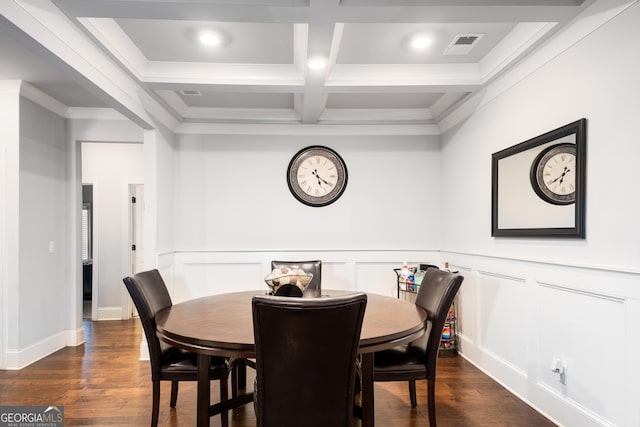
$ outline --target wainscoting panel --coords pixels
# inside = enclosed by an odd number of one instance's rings
[[[187,300],[203,296],[256,289],[263,281],[262,266],[261,262],[227,263],[222,262],[212,263],[192,262],[181,266],[182,279],[174,289],[176,302]]]
[[[369,292],[375,293],[388,296],[397,296],[397,276],[393,269],[400,267],[396,264],[388,263],[372,263],[364,262],[356,264],[356,274],[358,286],[358,290],[365,290]]]
[[[156,267],[163,278],[168,289],[170,294],[173,295],[174,293],[174,285],[173,281],[174,273],[174,253],[169,253],[167,254],[161,254],[157,256]]]
[[[626,351],[624,312],[624,300],[601,294],[584,292],[562,286],[539,283],[540,366],[539,379],[541,385],[558,394],[567,397],[596,414],[607,415],[607,419],[615,425],[622,425],[624,417],[624,400],[617,398],[620,384],[624,384],[626,373],[622,368]],[[554,358],[560,359],[566,370],[563,383],[559,374],[552,372],[550,366]]]
[[[478,299],[479,303],[478,312],[478,342],[483,349],[508,362],[522,372],[526,372],[528,348],[525,341],[521,339],[523,333],[526,329],[526,318],[522,315],[527,313],[526,282],[525,278],[505,275],[495,271],[478,271]]]
[[[212,252],[181,252],[162,254],[157,257],[160,272],[164,277],[173,299],[174,303],[203,296],[243,290],[267,289],[263,279],[271,271],[270,262],[275,259],[292,261],[320,259],[323,263],[322,272],[322,289],[356,290],[391,296],[396,296],[396,275],[392,268],[399,268],[405,259],[414,267],[423,262],[439,263],[439,253],[435,251],[391,251],[324,251],[270,252],[248,251]]]
[[[458,297],[458,319],[461,355],[560,426],[592,427],[601,426],[640,426],[640,411],[637,403],[640,397],[640,273],[595,267],[573,266],[449,252],[444,252],[440,255],[458,269],[465,278]],[[563,383],[559,374],[552,372],[552,362],[556,357],[567,371]]]
[[[474,345],[474,338],[477,334],[475,330],[478,323],[475,319],[476,314],[475,311],[476,306],[475,301],[477,297],[477,277],[473,272],[471,268],[467,266],[455,265],[450,265],[451,271],[456,271],[465,277],[460,290],[454,301],[456,309],[456,314],[457,318],[456,325],[456,333],[459,339],[458,346],[463,352],[465,343],[470,345]],[[463,288],[466,292],[461,292]]]
[[[355,290],[355,283],[353,279],[353,270],[349,262],[329,261],[322,261],[322,281],[321,286],[323,293],[328,290],[334,289],[350,291]]]

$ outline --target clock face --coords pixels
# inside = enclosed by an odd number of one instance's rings
[[[292,193],[299,201],[310,206],[325,206],[332,203],[340,197],[346,188],[347,178],[347,168],[342,158],[334,150],[321,146],[311,146],[303,149],[294,155],[287,170],[287,182]]]
[[[575,144],[565,143],[550,146],[545,149],[537,156],[532,165],[530,175],[533,188],[537,195],[546,202],[558,205],[566,205],[575,203],[576,187],[576,148]]]

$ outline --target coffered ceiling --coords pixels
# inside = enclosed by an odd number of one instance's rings
[[[93,87],[92,77],[78,60],[64,58],[37,35],[20,13],[45,16],[38,22],[70,46],[73,39],[64,28],[72,29],[126,74],[136,88],[159,105],[161,109],[179,123],[338,124],[437,124],[455,107],[545,43],[595,0],[158,0],[3,0],[3,18],[0,23],[0,48],[6,53],[0,78],[22,78],[68,107],[123,107],[116,96],[109,96],[104,84]],[[205,31],[218,37],[218,45],[203,45],[198,38]],[[308,68],[308,59],[317,57],[326,60],[326,67],[318,70]],[[430,45],[419,50],[411,45],[416,37],[429,37]],[[77,53],[87,58],[79,46]]]

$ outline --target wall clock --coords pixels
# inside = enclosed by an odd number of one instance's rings
[[[536,194],[544,201],[557,205],[567,205],[575,203],[576,195],[576,144],[566,143],[551,145],[545,149],[537,156],[532,164],[530,174],[531,183]]]
[[[346,187],[348,175],[346,164],[337,152],[327,147],[315,145],[304,148],[296,153],[290,161],[287,171],[287,180],[289,188],[296,199],[309,206],[319,207],[328,205],[336,201],[343,193]]]

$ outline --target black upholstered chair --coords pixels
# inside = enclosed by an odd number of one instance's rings
[[[183,351],[159,340],[156,331],[155,315],[161,310],[172,305],[171,299],[165,284],[157,269],[148,271],[141,272],[131,277],[125,277],[123,281],[137,309],[144,331],[148,345],[151,365],[151,376],[153,387],[153,403],[151,425],[153,427],[157,426],[159,413],[160,381],[166,380],[172,382],[170,406],[175,407],[177,401],[178,381],[197,381],[197,354]],[[228,386],[227,382],[229,371],[227,359],[212,356],[210,376],[210,380],[220,380],[220,392],[221,400],[228,400]],[[223,427],[228,425],[228,412],[224,410],[221,414]]]
[[[305,290],[304,295],[306,297],[321,297],[321,283],[322,261],[318,260],[306,261],[276,261],[271,261],[271,269],[283,267],[298,268],[303,270],[307,273],[313,274],[313,278]]]
[[[280,286],[276,291],[274,295],[276,296],[297,297],[303,297],[303,292],[297,285],[291,284],[286,284]]]
[[[442,333],[449,309],[463,281],[463,276],[433,268],[428,268],[425,274],[416,299],[416,304],[426,309],[428,316],[427,328],[424,335],[419,339],[408,344],[374,353],[374,381],[408,381],[412,408],[417,406],[415,384],[416,380],[426,379],[428,387],[428,401],[429,423],[431,427],[436,427],[435,406],[435,390],[436,368]]]
[[[252,303],[257,368],[255,405],[258,427],[331,427],[351,426],[353,422],[355,364],[367,298],[363,292],[330,298],[292,298],[272,296],[254,296]]]

